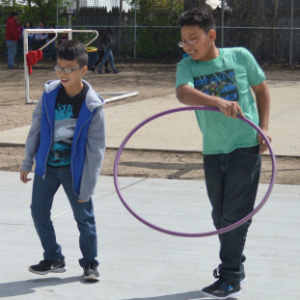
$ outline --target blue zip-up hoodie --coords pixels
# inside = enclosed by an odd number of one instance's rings
[[[101,170],[105,149],[105,122],[103,109],[104,99],[97,95],[90,85],[85,81],[89,88],[84,103],[83,103],[78,117],[74,134],[71,153],[71,168],[74,192],[78,199],[88,201],[94,193],[95,187]],[[25,158],[23,161],[22,170],[30,172],[34,163],[33,160],[35,156],[36,166],[35,173],[41,177],[45,176],[46,172],[48,155],[49,155],[52,143],[55,117],[55,106],[58,93],[62,86],[60,80],[50,81],[45,84],[45,90],[38,102],[33,114],[31,127],[25,145]]]

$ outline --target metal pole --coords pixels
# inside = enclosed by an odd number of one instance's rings
[[[225,0],[222,0],[222,19],[221,23],[222,21],[221,28],[221,46],[223,49],[224,45],[224,12]]]
[[[120,0],[119,3],[119,26],[122,26],[122,18],[123,4],[123,0]],[[121,41],[122,35],[122,29],[120,28],[119,27],[118,38],[119,54],[121,54],[122,50],[121,44],[122,40]]]
[[[57,7],[56,20],[56,28],[58,28],[58,13],[59,7],[58,0],[57,1]]]
[[[291,18],[290,35],[290,54],[289,65],[291,68],[292,64],[292,59],[293,55],[292,51],[293,43],[293,25],[294,9],[294,0],[291,0]]]
[[[134,62],[136,59],[136,36],[137,20],[137,0],[135,0],[135,16],[134,31]]]
[[[71,30],[72,27],[72,18],[71,14],[68,14],[68,25]],[[68,35],[68,40],[72,40],[72,32],[69,32]]]
[[[25,103],[28,103],[29,99],[29,72],[27,64],[26,55],[28,52],[28,34],[26,29],[24,29],[23,34],[23,40],[24,58],[24,68],[25,86]]]

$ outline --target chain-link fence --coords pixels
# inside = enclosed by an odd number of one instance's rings
[[[255,56],[260,64],[300,65],[300,1],[294,0],[229,0],[225,1],[197,0],[162,0],[158,2],[149,0],[130,0],[131,10],[120,13],[119,8],[115,7],[109,12],[106,8],[94,7],[77,7],[75,14],[64,19],[65,24],[69,18],[73,29],[91,29],[100,30],[109,26],[114,28],[114,56],[130,59],[163,60],[178,61],[182,56],[182,50],[176,46],[180,38],[180,31],[177,25],[177,21],[180,15],[184,10],[194,7],[206,7],[213,2],[220,5],[211,7],[217,26],[217,35],[216,46],[221,47],[229,47],[242,46],[248,48]],[[0,56],[5,50],[5,43],[4,39],[5,27],[0,28]],[[64,26],[59,16],[59,27]],[[93,46],[98,46],[96,41]]]

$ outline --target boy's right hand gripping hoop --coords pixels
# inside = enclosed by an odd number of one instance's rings
[[[260,134],[267,145],[270,153],[272,164],[272,174],[270,184],[268,189],[265,195],[259,205],[250,213],[240,220],[235,223],[223,228],[214,231],[199,233],[191,233],[177,232],[165,229],[157,226],[147,221],[134,212],[126,202],[121,192],[118,180],[118,166],[121,154],[125,146],[134,133],[139,129],[149,122],[162,116],[182,111],[197,110],[212,111],[222,113],[219,109],[209,107],[195,106],[188,106],[190,107],[185,107],[168,110],[157,114],[150,117],[143,121],[130,131],[121,144],[116,156],[114,167],[114,183],[118,194],[121,201],[128,211],[137,219],[144,224],[155,230],[171,235],[185,237],[205,237],[213,235],[220,234],[227,232],[236,228],[248,221],[252,217],[261,209],[266,202],[270,195],[273,188],[275,182],[276,172],[276,161],[274,153],[270,143],[268,139],[264,133],[259,127],[249,120],[238,115],[238,119],[239,119],[247,123],[255,129]]]

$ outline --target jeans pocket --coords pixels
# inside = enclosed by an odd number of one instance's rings
[[[260,154],[259,155],[260,147],[258,144],[257,146],[245,148],[239,148],[238,150],[240,154],[241,152],[241,154],[253,157],[258,157]]]

